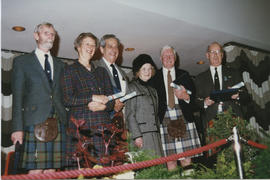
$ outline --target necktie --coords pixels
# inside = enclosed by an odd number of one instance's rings
[[[113,64],[109,65],[111,66],[113,71],[113,76],[117,87],[121,92],[121,87],[119,78],[118,73],[114,65]]]
[[[215,91],[216,90],[220,90],[220,85],[219,78],[217,70],[217,68],[215,68],[214,82]]]
[[[49,82],[51,83],[52,82],[51,73],[51,68],[50,64],[48,60],[48,56],[49,55],[45,54],[45,72],[47,76]]]
[[[174,95],[173,89],[170,85],[172,81],[172,78],[169,70],[167,75],[168,87],[168,104],[170,108],[174,108],[175,104]]]

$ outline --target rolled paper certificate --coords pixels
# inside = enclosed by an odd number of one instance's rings
[[[128,94],[118,100],[122,101],[120,102],[123,102],[127,100],[132,98],[137,95],[136,91],[131,92],[133,93]]]
[[[172,87],[176,89],[182,90],[182,88],[178,85],[172,82],[170,85]],[[189,95],[191,95],[193,93],[187,89],[186,90]]]
[[[244,82],[241,82],[237,84],[230,88],[233,88],[234,89],[243,87],[245,85]]]
[[[124,92],[121,92],[108,96],[109,101],[114,100],[112,99],[117,99],[125,95],[125,93]]]

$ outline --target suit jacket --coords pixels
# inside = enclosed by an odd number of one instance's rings
[[[66,111],[63,105],[62,92],[60,86],[60,77],[62,73],[65,64],[53,56],[53,65],[54,69],[52,86],[50,86],[49,82],[45,73],[34,51],[32,53],[25,55],[20,56],[15,58],[13,64],[12,81],[13,103],[13,109],[12,113],[13,117],[12,122],[12,131],[23,131],[24,127],[37,124],[45,121],[49,116],[51,112],[53,105],[62,123],[66,124]]]
[[[199,107],[201,112],[201,119],[202,117],[204,127],[206,127],[206,123],[208,123],[211,119],[215,118],[217,113],[218,107],[218,102],[210,106],[205,109],[204,106],[204,99],[209,96],[210,96],[210,94],[214,89],[214,85],[211,74],[210,67],[209,69],[204,72],[203,72],[198,75],[197,76],[195,80],[196,92],[196,103]],[[242,81],[242,79],[241,74],[237,71],[231,68],[224,66],[222,66],[222,89],[226,89]],[[240,103],[236,100],[229,100],[231,101],[222,102],[224,103],[223,110],[227,110],[230,105],[236,114],[240,116],[242,115],[240,107]],[[240,93],[240,99],[243,99],[244,96],[243,93]]]
[[[129,130],[132,134],[132,138],[135,139],[143,136],[143,133],[150,132],[158,132],[159,130],[158,109],[158,98],[157,93],[155,89],[149,86],[148,87],[141,85],[137,80],[131,82],[128,89],[128,93],[135,91],[140,96],[138,96],[127,101],[126,108],[126,117],[128,124]]]
[[[98,67],[102,67],[106,69],[109,75],[112,85],[115,88],[113,89],[118,89],[116,88],[116,84],[113,76],[110,70],[105,63],[103,59],[101,59],[99,60],[93,61],[93,64]],[[128,86],[129,80],[128,76],[126,74],[119,66],[115,64],[116,68],[118,69],[122,76],[124,81],[126,81],[126,86]]]
[[[190,90],[192,93],[190,96],[190,103],[187,103],[183,100],[178,100],[178,102],[185,118],[188,122],[194,122],[193,110],[194,102],[195,88],[192,80],[190,77],[188,72],[184,70],[175,68],[176,76],[175,83],[183,85],[186,89]],[[166,110],[168,105],[167,106],[166,90],[163,75],[162,69],[159,69],[156,74],[151,81],[152,86],[157,90],[159,103],[159,109],[158,113],[160,121],[162,122],[164,118]]]

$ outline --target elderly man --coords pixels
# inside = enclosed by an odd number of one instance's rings
[[[102,54],[102,59],[99,60],[94,62],[94,65],[102,67],[104,67],[107,71],[110,77],[113,87],[114,93],[123,92],[124,92],[125,94],[128,83],[129,80],[127,75],[126,74],[116,63],[119,53],[120,41],[115,35],[111,34],[105,34],[100,40],[100,50]],[[124,103],[123,103],[118,100],[116,100],[114,109],[117,113],[118,112],[122,110],[124,106]]]
[[[167,157],[172,154],[180,153],[196,148],[200,147],[200,142],[194,121],[193,112],[193,102],[195,93],[195,89],[192,81],[190,77],[188,72],[181,69],[175,68],[176,53],[173,47],[169,46],[164,46],[161,50],[160,54],[160,58],[162,62],[163,66],[160,70],[158,70],[152,81],[153,86],[157,90],[158,94],[159,102],[159,117],[161,124],[160,131],[164,153]],[[190,166],[191,162],[191,158],[186,158],[181,160],[180,161],[182,166],[187,170]],[[171,161],[167,163],[168,170],[174,170],[177,166],[177,161]],[[181,90],[170,87],[171,81],[178,85],[182,88]],[[192,93],[190,94],[186,93],[188,89]]]
[[[53,171],[64,166],[65,156],[65,135],[66,113],[65,109],[62,103],[62,94],[60,86],[60,76],[63,70],[64,64],[57,58],[51,56],[50,50],[53,46],[56,34],[56,32],[52,24],[48,23],[43,23],[36,26],[34,33],[34,37],[38,47],[31,53],[14,58],[12,78],[13,104],[12,134],[11,138],[14,144],[18,142],[24,145],[23,161],[22,168],[29,170],[29,173],[44,173]]]
[[[242,77],[240,73],[234,69],[233,69],[222,64],[223,54],[224,56],[223,50],[220,44],[216,42],[212,42],[207,48],[206,56],[209,61],[210,68],[196,76],[195,82],[196,90],[196,102],[201,110],[201,117],[203,121],[205,127],[210,120],[215,118],[217,113],[226,110],[230,105],[234,112],[241,116],[242,115],[240,107],[240,99],[244,100],[246,97],[246,93],[237,93],[231,96],[231,100],[223,102],[216,102],[210,98],[210,93],[214,90],[222,90],[227,89],[238,83],[242,82]]]
[[[204,136],[209,123],[212,119],[216,118],[216,115],[226,110],[231,106],[233,111],[238,115],[242,116],[240,105],[240,101],[247,103],[249,97],[245,90],[240,93],[236,93],[231,96],[230,100],[222,102],[216,102],[212,99],[210,97],[211,92],[215,90],[216,91],[227,89],[241,82],[242,78],[241,74],[237,71],[229,67],[222,65],[222,61],[224,54],[222,47],[218,42],[212,42],[207,48],[206,56],[209,61],[210,67],[205,71],[196,76],[195,82],[196,92],[196,103],[200,109],[200,114],[203,126],[203,130]],[[211,168],[217,158],[214,157],[207,160],[209,162],[207,163]]]

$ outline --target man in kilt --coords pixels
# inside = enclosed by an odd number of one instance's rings
[[[176,53],[173,47],[166,45],[161,49],[160,58],[162,62],[163,66],[160,70],[158,70],[151,83],[158,93],[159,103],[159,109],[160,129],[162,144],[165,156],[184,152],[193,149],[200,147],[200,142],[199,138],[194,121],[193,113],[192,109],[194,98],[195,93],[195,89],[191,78],[190,77],[188,72],[181,69],[177,69],[175,66],[176,57]],[[189,157],[180,160],[182,167],[186,168],[190,167],[191,163],[191,157]],[[168,170],[174,170],[177,166],[177,161],[171,161],[167,162],[167,166]],[[173,88],[169,85],[173,82],[178,85],[182,88],[181,90]],[[188,89],[192,94],[187,94]]]
[[[24,150],[21,154],[22,158],[21,167],[30,173],[41,173],[52,172],[64,166],[65,158],[65,137],[66,112],[62,102],[62,94],[60,86],[60,78],[65,64],[50,54],[50,50],[53,46],[54,41],[56,36],[56,32],[52,24],[46,22],[36,26],[34,33],[34,37],[38,46],[33,52],[15,58],[13,63],[12,82],[13,99],[12,124],[12,133],[11,138],[14,144],[18,143],[22,145]]]

